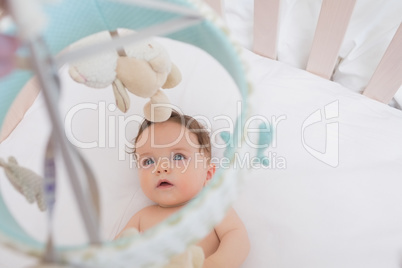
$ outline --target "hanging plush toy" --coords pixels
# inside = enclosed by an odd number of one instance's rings
[[[0,166],[4,168],[5,173],[7,177],[16,190],[26,197],[27,200],[30,204],[36,201],[39,208],[42,211],[46,210],[46,205],[43,186],[43,178],[38,175],[32,171],[28,169],[18,165],[17,160],[13,157],[9,157],[7,162],[0,158]]]
[[[130,106],[130,99],[126,90],[140,97],[151,99],[145,106],[144,111],[145,118],[151,121],[158,122],[167,120],[170,116],[171,112],[170,103],[167,97],[160,89],[174,87],[181,82],[181,74],[176,65],[171,62],[169,55],[164,47],[159,43],[151,39],[140,41],[130,46],[124,47],[124,53],[119,55],[117,51],[111,51],[100,53],[95,56],[85,58],[70,65],[69,74],[75,81],[94,88],[104,88],[112,84],[117,106],[122,112],[127,112]],[[109,32],[102,32],[83,39],[72,45],[70,49],[75,49],[98,43],[112,38]],[[118,34],[125,35],[134,31],[125,30]],[[152,104],[159,104],[152,108]]]

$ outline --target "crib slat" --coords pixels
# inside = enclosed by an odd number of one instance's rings
[[[253,44],[253,51],[258,54],[272,59],[276,60],[277,56],[277,44],[278,28],[279,16],[280,0],[254,0],[254,22],[253,37],[254,35]]]
[[[337,59],[339,52],[349,21],[351,17],[356,0],[323,0],[313,42],[312,47],[307,65],[307,71],[318,75],[327,79],[331,78]]]
[[[34,77],[27,82],[16,98],[13,102],[7,113],[2,126],[0,128],[0,143],[8,137],[23,118],[26,113],[33,103],[40,92],[40,87],[38,81],[36,77]]]
[[[387,104],[389,103],[399,88],[402,84],[402,22],[387,49],[377,68],[363,93],[363,95]]]
[[[224,14],[223,13],[223,5],[222,1],[224,0],[205,0],[205,2],[211,6],[222,18]]]

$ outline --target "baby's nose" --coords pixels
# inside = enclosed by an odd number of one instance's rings
[[[171,169],[170,167],[170,163],[168,162],[162,162],[158,164],[156,172],[158,175],[161,174],[169,174]]]

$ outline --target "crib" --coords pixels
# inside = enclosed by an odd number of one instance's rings
[[[232,204],[246,225],[251,243],[251,252],[242,267],[399,267],[402,259],[402,199],[401,195],[402,153],[402,102],[400,97],[402,80],[402,3],[398,0],[379,3],[374,1],[348,0],[297,1],[285,0],[211,1],[178,1],[148,1],[155,4],[173,3],[178,7],[189,7],[203,15],[207,30],[192,43],[184,39],[191,34],[155,37],[167,48],[172,59],[182,72],[183,80],[177,87],[165,92],[177,109],[211,123],[211,135],[216,141],[213,151],[219,171],[218,178],[228,190],[222,194],[219,190],[204,193],[198,203],[183,210],[180,215],[197,215],[194,208],[206,203],[225,202]],[[88,229],[81,219],[80,203],[74,200],[75,190],[69,182],[68,167],[58,164],[57,196],[51,227],[46,213],[40,212],[35,204],[29,204],[11,185],[4,174],[0,171],[1,215],[7,210],[14,220],[0,224],[0,267],[32,267],[43,254],[50,228],[57,249],[67,253],[62,261],[73,267],[105,267],[112,264],[116,267],[132,267],[122,261],[115,264],[106,257],[91,263],[78,258],[88,253],[71,253],[70,249],[84,244],[112,240],[134,213],[151,203],[139,190],[131,160],[125,152],[138,127],[136,119],[141,117],[146,100],[131,95],[133,105],[125,116],[109,104],[113,102],[110,88],[95,90],[74,82],[68,74],[68,66],[62,65],[58,72],[62,88],[59,107],[67,137],[92,170],[96,183],[100,215],[99,238],[96,233],[88,234]],[[18,89],[23,88],[16,98],[2,95],[10,99],[1,109],[3,120],[0,136],[0,159],[14,155],[21,164],[41,175],[52,125],[47,118],[44,95],[35,81],[23,77]],[[25,248],[18,233],[3,233],[15,224],[37,242]],[[110,1],[99,0],[100,5],[111,10],[110,27],[132,28],[113,16]],[[238,133],[239,145],[232,152],[221,133]],[[127,8],[147,1],[127,1],[119,3]],[[230,169],[219,161],[232,154]],[[162,241],[168,246],[174,234],[168,233]],[[62,59],[64,46],[53,50]],[[117,243],[101,252],[109,256],[113,246],[122,246]],[[223,204],[221,211],[214,214],[217,222],[225,209]],[[55,155],[56,163],[63,163],[61,155]],[[160,235],[164,229],[163,225],[154,232]],[[83,30],[77,40],[89,34]],[[9,80],[0,80],[1,89]],[[161,262],[169,257],[153,257]],[[207,204],[202,215],[210,213]],[[46,6],[47,13],[57,8]],[[220,55],[214,49],[227,52]],[[36,245],[40,250],[32,252]],[[208,221],[202,219],[200,226]]]

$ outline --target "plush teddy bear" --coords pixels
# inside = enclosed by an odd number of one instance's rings
[[[29,203],[32,203],[36,201],[38,206],[41,211],[43,211],[47,209],[45,198],[43,184],[43,178],[38,175],[32,171],[28,169],[18,165],[17,160],[12,156],[8,158],[8,163],[0,158],[0,166],[4,168],[5,173],[11,183],[17,191],[24,195]]]
[[[87,57],[75,62],[70,65],[69,74],[75,81],[94,88],[104,88],[112,84],[117,107],[123,112],[127,112],[130,106],[130,99],[126,90],[140,97],[151,99],[145,106],[144,111],[145,118],[151,121],[158,122],[167,120],[170,116],[171,112],[170,103],[167,97],[160,89],[174,87],[181,82],[181,74],[176,65],[171,62],[169,55],[165,48],[159,43],[152,39],[147,39],[128,46],[124,47],[123,55],[119,55],[118,50],[113,50],[97,54],[96,56]],[[72,45],[69,49],[75,49],[112,39],[110,32],[101,32],[85,38]],[[119,35],[125,35],[135,33],[130,30],[119,30]]]

